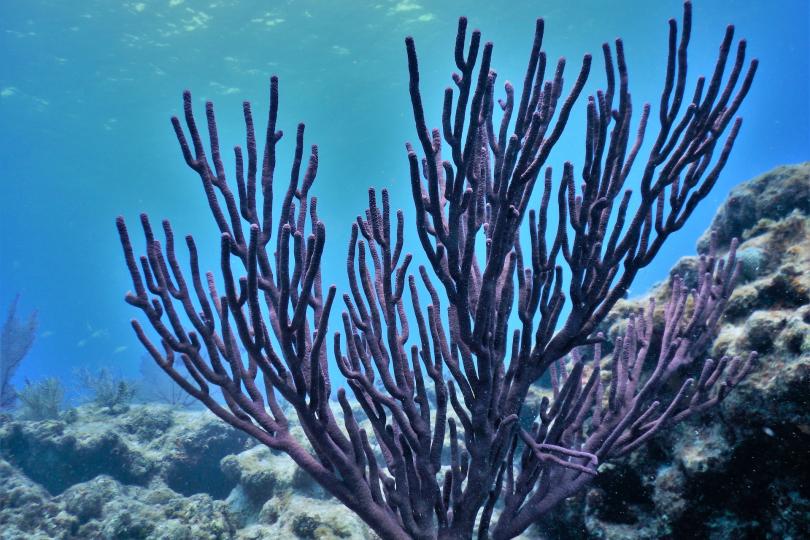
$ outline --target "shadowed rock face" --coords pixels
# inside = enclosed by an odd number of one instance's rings
[[[800,538],[810,515],[810,473],[803,465],[810,442],[810,163],[776,169],[736,188],[713,220],[721,250],[727,249],[731,236],[740,236],[741,281],[733,295],[711,357],[757,350],[761,354],[754,372],[723,402],[720,414],[697,418],[661,435],[625,459],[606,466],[587,492],[564,502],[547,520],[525,534],[525,538],[569,539],[582,538]],[[288,458],[253,443],[209,413],[174,410],[168,406],[138,405],[119,415],[105,414],[87,405],[54,421],[27,422],[0,415],[0,521],[3,538],[129,538],[260,539],[265,538],[374,539],[367,527],[326,494]],[[646,304],[646,299],[621,301],[602,327],[608,336],[615,336],[629,313]],[[684,257],[672,271],[690,277],[697,269],[696,257]],[[669,292],[664,282],[649,293],[662,300]]]

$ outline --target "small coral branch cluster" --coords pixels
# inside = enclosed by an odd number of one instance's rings
[[[521,91],[506,82],[496,123],[496,73],[489,66],[493,48],[460,18],[455,46],[455,88],[446,88],[440,129],[429,129],[424,115],[414,41],[406,39],[411,100],[419,144],[407,146],[416,231],[428,264],[409,274],[412,254],[403,254],[404,215],[392,215],[388,193],[369,190],[368,209],[353,225],[346,264],[351,289],[343,295],[342,331],[333,334],[331,353],[355,400],[340,388],[333,408],[327,333],[337,288],[322,286],[322,255],[327,236],[311,191],[319,165],[316,145],[304,165],[304,125],[298,125],[292,169],[277,215],[273,213],[277,141],[278,81],[271,78],[269,116],[260,168],[251,105],[245,102],[246,153],[235,147],[236,193],[226,179],[212,103],[205,104],[209,149],[205,148],[188,91],[184,95],[186,134],[178,118],[171,120],[186,163],[198,174],[221,236],[220,275],[201,273],[194,238],[186,236],[191,277],[180,268],[171,224],[162,222],[165,244],[158,240],[146,215],[141,216],[147,255],[136,258],[123,218],[117,224],[134,288],[126,301],[143,311],[160,340],[157,344],[136,320],[134,330],[153,358],[180,386],[225,421],[288,456],[385,539],[512,538],[588,483],[605,460],[631,452],[660,430],[717,404],[747,373],[751,359],[725,358],[694,368],[712,341],[737,275],[733,248],[724,262],[713,251],[704,257],[694,290],[675,278],[661,324],[654,324],[654,305],[630,318],[623,335],[610,344],[597,329],[613,306],[713,187],[728,158],[742,121],[734,117],[753,80],[756,59],[745,68],[745,41],[732,53],[733,27],[727,28],[712,77],[698,79],[690,98],[686,93],[687,51],[691,26],[691,5],[686,2],[681,30],[670,20],[667,64],[655,138],[644,163],[634,168],[653,117],[647,104],[634,123],[623,42],[602,46],[607,87],[588,97],[585,154],[577,187],[573,163],[565,163],[557,186],[548,160],[588,79],[593,59],[586,55],[572,86],[565,92],[563,59],[547,74],[542,20],[538,20]],[[548,372],[554,389],[540,404],[535,423],[519,421],[531,385]],[[289,412],[296,416],[309,445],[292,435]],[[634,170],[639,196],[624,187]],[[540,184],[539,207],[530,209],[536,185]],[[211,386],[220,388],[224,403],[215,399]],[[548,211],[554,197],[558,215]]]

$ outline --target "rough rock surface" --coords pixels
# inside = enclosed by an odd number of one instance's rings
[[[550,517],[521,538],[573,539],[578,538],[630,539],[657,538],[803,538],[810,515],[810,419],[810,164],[778,168],[735,189],[712,223],[722,252],[734,235],[741,238],[742,280],[735,291],[711,356],[756,350],[761,355],[754,372],[714,413],[693,420],[655,438],[650,444],[619,462],[602,465],[601,474],[587,491],[564,502]],[[162,405],[138,405],[114,416],[90,404],[63,414],[59,420],[28,422],[0,414],[0,540],[45,539],[376,539],[363,523],[326,494],[288,458],[257,445],[207,412],[174,410]],[[609,337],[619,331],[625,316],[647,302],[643,299],[622,301],[603,325]],[[685,256],[672,271],[694,281],[698,258]],[[649,293],[662,300],[668,292],[665,282]],[[699,241],[699,253],[708,247],[708,235]]]
[[[288,458],[253,443],[242,433],[227,426],[208,412],[173,410],[165,405],[137,405],[113,416],[90,404],[71,411],[58,420],[36,422],[18,421],[7,415],[0,417],[0,540],[37,539],[232,539],[301,538],[306,539],[375,538],[363,523],[330,497]]]

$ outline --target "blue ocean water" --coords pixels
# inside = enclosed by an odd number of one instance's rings
[[[408,97],[403,37],[413,35],[420,55],[423,93],[430,125],[439,125],[442,91],[449,83],[457,16],[464,14],[495,46],[493,63],[500,80],[521,81],[536,16],[546,18],[545,48],[551,60],[564,55],[569,61],[566,79],[570,85],[584,52],[598,53],[601,42],[622,36],[628,56],[631,89],[637,108],[648,100],[656,106],[664,74],[667,18],[681,16],[681,1],[599,1],[489,2],[341,1],[261,2],[166,0],[141,2],[6,0],[0,3],[0,159],[4,189],[0,202],[0,306],[4,309],[19,292],[21,314],[37,309],[40,327],[35,345],[17,373],[16,383],[54,375],[68,381],[77,367],[108,367],[124,375],[134,375],[143,352],[128,323],[140,314],[123,302],[123,294],[131,288],[114,225],[116,215],[125,215],[134,230],[139,212],[146,211],[155,221],[171,217],[177,235],[193,233],[201,250],[203,269],[218,269],[218,235],[196,177],[184,164],[168,118],[182,111],[181,91],[191,89],[198,116],[207,98],[215,102],[223,148],[245,143],[240,102],[250,99],[261,127],[266,114],[269,76],[277,73],[281,82],[280,126],[287,132],[279,151],[278,178],[284,179],[292,157],[292,134],[298,121],[307,123],[307,142],[320,145],[320,171],[314,191],[329,232],[324,280],[345,291],[344,260],[350,224],[365,206],[367,185],[389,188],[395,206],[411,211],[405,142],[415,138]],[[755,84],[741,110],[746,121],[731,158],[715,189],[657,259],[637,280],[630,294],[640,293],[664,277],[677,258],[694,252],[694,244],[732,186],[780,164],[807,160],[810,138],[810,4],[806,0],[767,2],[732,0],[698,1],[696,5],[690,56],[690,80],[710,72],[726,24],[733,23],[761,64]],[[549,162],[559,170],[564,160],[583,162],[584,102],[582,98]],[[605,85],[598,54],[586,93]],[[409,246],[418,251],[415,234],[410,233]]]

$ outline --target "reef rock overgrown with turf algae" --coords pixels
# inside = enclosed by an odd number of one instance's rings
[[[721,414],[698,418],[660,436],[627,458],[601,467],[599,476],[581,496],[567,500],[550,518],[527,532],[524,538],[799,538],[810,519],[810,473],[801,465],[807,462],[810,443],[810,163],[781,167],[735,188],[712,223],[721,253],[734,235],[740,238],[741,282],[733,294],[711,357],[756,350],[760,355],[753,373],[721,405]],[[364,524],[332,499],[288,458],[260,446],[208,413],[148,404],[114,414],[88,404],[52,420],[32,421],[0,415],[0,539],[101,538],[164,539],[375,538]],[[602,327],[609,338],[616,336],[628,314],[647,304],[646,298],[620,302]],[[684,257],[672,271],[695,279],[697,257]],[[661,301],[667,296],[667,281],[649,292]],[[709,235],[699,241],[698,253],[707,250]]]

